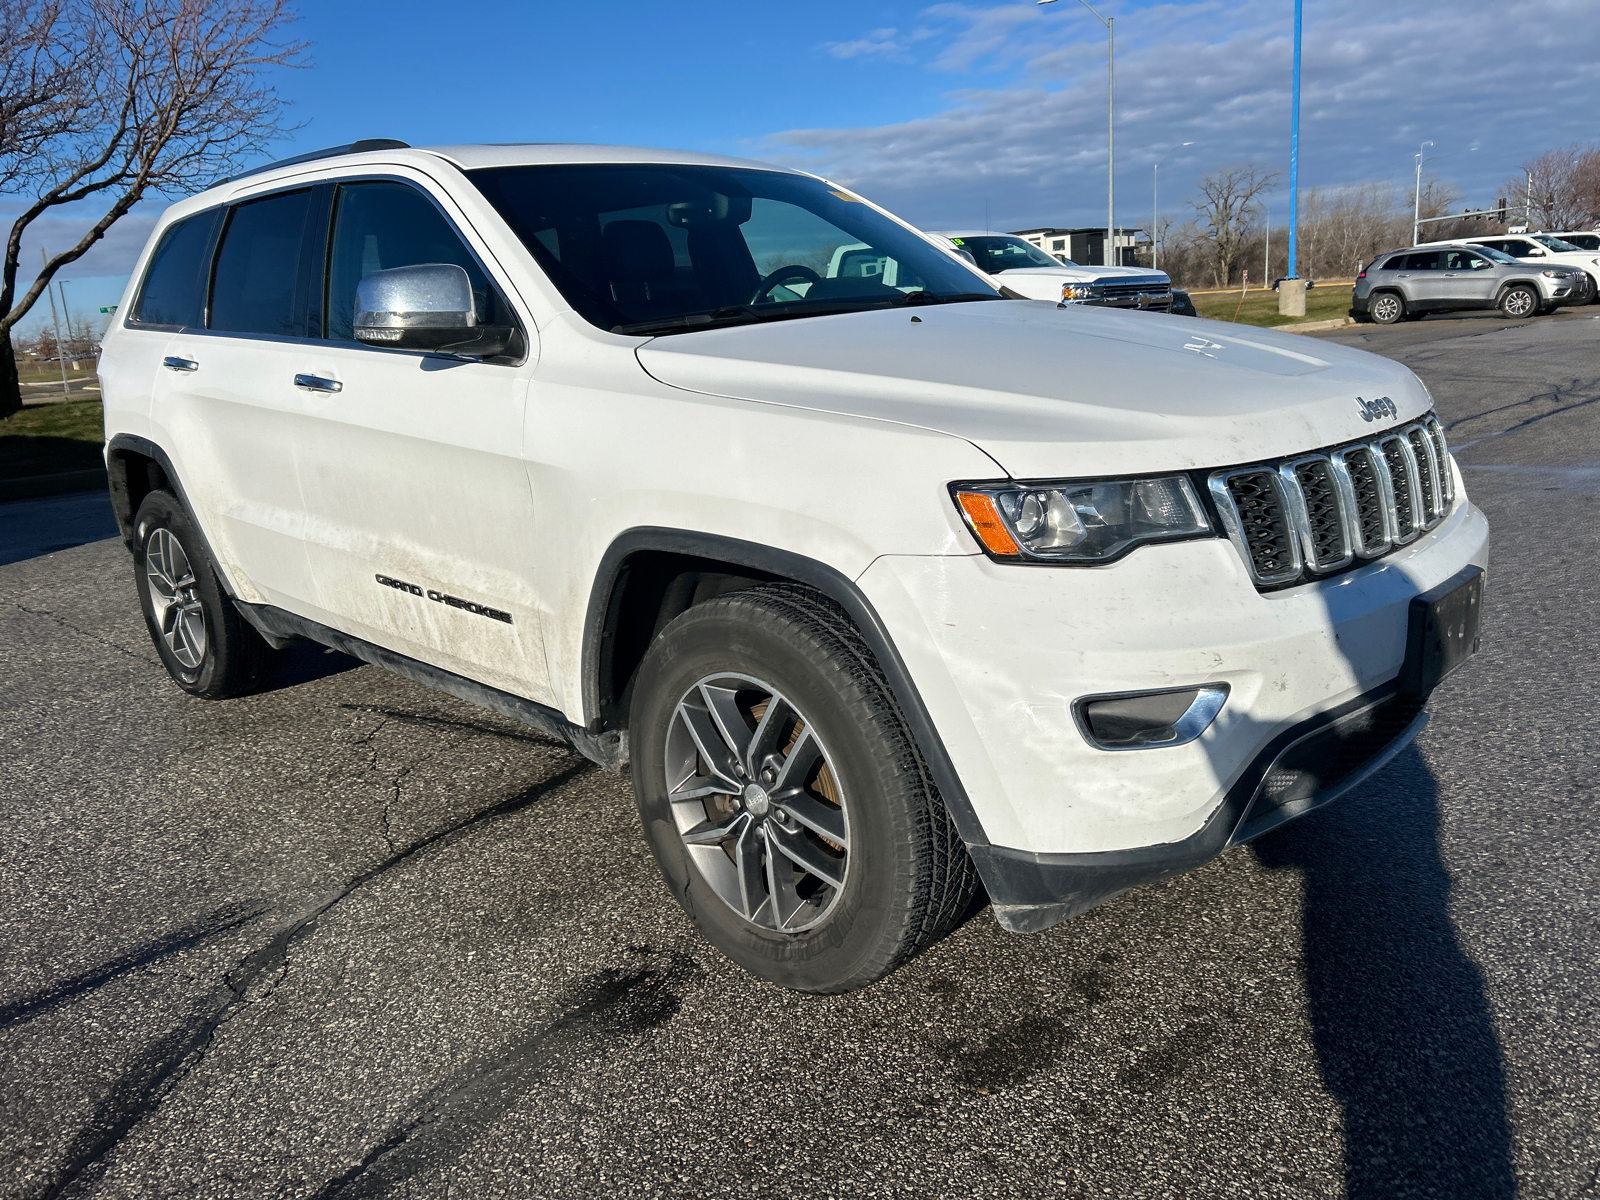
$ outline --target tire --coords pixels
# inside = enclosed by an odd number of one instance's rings
[[[172,679],[187,693],[200,698],[218,700],[241,696],[262,688],[278,656],[242,617],[224,592],[191,518],[172,493],[159,490],[147,494],[135,517],[135,572],[141,607],[153,644]]]
[[[679,615],[657,636],[637,675],[630,712],[631,771],[644,831],[669,889],[704,936],[744,969],[784,987],[808,993],[846,993],[881,979],[960,924],[970,914],[978,878],[873,657],[843,610],[818,592],[798,585],[772,584],[710,600]],[[690,797],[669,800],[673,788]]]
[[[1369,298],[1368,313],[1373,322],[1383,325],[1391,325],[1401,320],[1406,314],[1406,305],[1404,299],[1395,292],[1380,292]]]
[[[1540,297],[1533,289],[1525,285],[1512,285],[1502,294],[1498,306],[1505,316],[1516,319],[1526,319],[1538,315],[1543,307]]]

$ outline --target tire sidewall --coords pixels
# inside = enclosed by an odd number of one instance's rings
[[[179,687],[193,695],[203,695],[212,690],[218,674],[222,640],[219,624],[226,601],[196,529],[185,510],[172,494],[164,491],[152,491],[141,504],[134,520],[134,556],[139,600],[153,643],[167,670]],[[178,661],[161,635],[147,578],[147,547],[150,535],[159,528],[166,528],[179,543],[188,559],[196,579],[196,591],[202,603],[202,616],[206,634],[206,650],[199,667],[189,668]]]
[[[868,699],[837,664],[817,662],[795,634],[778,623],[739,618],[729,606],[715,612],[690,610],[665,630],[640,668],[629,724],[634,791],[647,839],[672,893],[708,939],[745,969],[781,985],[813,993],[843,990],[880,955],[886,940],[896,938],[908,904],[910,868],[898,852],[913,836],[910,811],[902,799],[906,780],[895,769],[892,746]],[[845,887],[825,921],[809,930],[789,935],[757,929],[729,907],[703,880],[679,837],[666,793],[664,751],[668,726],[677,702],[697,680],[725,671],[752,675],[782,692],[816,728],[845,797],[850,829],[850,858]]]
[[[1396,323],[1402,319],[1407,311],[1403,299],[1391,292],[1378,293],[1369,304],[1369,315],[1375,323],[1387,325]],[[1384,301],[1392,301],[1395,306],[1393,315],[1386,317],[1379,315]]]

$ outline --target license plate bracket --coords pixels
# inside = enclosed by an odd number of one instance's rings
[[[1399,678],[1400,691],[1405,694],[1424,698],[1446,677],[1479,649],[1484,570],[1476,565],[1468,567],[1435,588],[1412,599],[1409,606],[1406,656]]]

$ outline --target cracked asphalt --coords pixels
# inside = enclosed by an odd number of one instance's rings
[[[749,978],[700,942],[658,882],[625,782],[511,722],[328,652],[298,646],[272,692],[222,704],[192,700],[168,685],[140,621],[127,553],[113,540],[54,550],[46,502],[0,532],[20,560],[0,568],[0,814],[0,1195],[101,1197],[902,1196],[1600,1197],[1600,769],[1594,755],[1600,699],[1600,322],[1581,313],[1519,325],[1470,317],[1326,334],[1406,361],[1432,388],[1474,497],[1495,527],[1484,649],[1438,693],[1421,742],[1352,797],[1185,877],[1132,893],[1041,936],[1006,935],[985,911],[888,981],[846,998],[797,997]],[[59,501],[69,522],[85,522],[80,499]]]

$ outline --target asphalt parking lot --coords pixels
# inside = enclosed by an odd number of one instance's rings
[[[752,980],[702,944],[658,882],[625,782],[503,719],[311,646],[297,648],[275,691],[223,704],[193,701],[168,685],[140,621],[127,553],[112,539],[51,551],[49,503],[10,525],[38,554],[2,567],[0,789],[0,1193],[19,1196],[1100,1196],[1600,1197],[1600,601],[1600,320],[1578,313],[1511,326],[1488,315],[1324,334],[1407,362],[1431,387],[1473,495],[1495,527],[1484,649],[1438,693],[1421,742],[1352,797],[1187,876],[1135,892],[1041,936],[1006,935],[985,912],[883,984],[844,998],[802,998]]]

